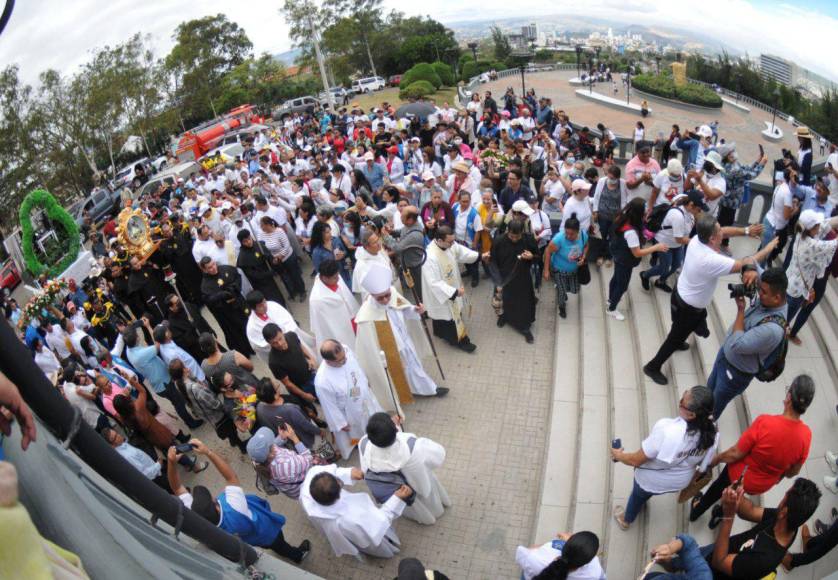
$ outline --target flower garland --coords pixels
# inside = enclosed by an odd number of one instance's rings
[[[22,247],[25,266],[32,275],[37,276],[45,272],[51,276],[55,276],[66,270],[78,257],[80,249],[80,238],[79,229],[74,219],[56,200],[50,193],[44,190],[38,189],[32,191],[24,198],[19,211],[19,220],[22,232]],[[45,211],[48,218],[65,230],[68,240],[68,248],[63,258],[56,264],[49,266],[41,263],[35,253],[34,240],[34,228],[31,218],[31,213],[36,206],[42,207]]]
[[[29,325],[31,320],[41,314],[43,310],[53,306],[58,302],[61,294],[67,289],[68,285],[66,281],[62,279],[55,279],[47,282],[39,293],[32,296],[22,308],[22,312],[18,322],[18,328],[22,330]]]

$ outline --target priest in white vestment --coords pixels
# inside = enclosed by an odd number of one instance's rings
[[[430,525],[443,515],[445,508],[452,505],[447,492],[433,472],[443,464],[446,454],[444,447],[429,439],[400,431],[390,416],[385,413],[377,413],[369,419],[366,431],[367,435],[359,443],[361,470],[365,473],[370,470],[378,473],[400,471],[407,483],[416,493],[413,503],[405,508],[404,516],[421,524]]]
[[[375,395],[371,390],[367,379],[354,354],[348,347],[328,338],[322,345],[320,351],[322,360],[315,377],[315,390],[325,416],[329,429],[334,435],[336,444],[343,458],[348,459],[359,439],[364,436],[367,421],[372,414],[383,410]]]
[[[351,486],[363,478],[363,473],[357,468],[342,468],[332,464],[324,466],[317,466],[310,468],[301,487],[300,500],[303,508],[312,522],[326,537],[337,556],[350,555],[362,560],[362,554],[388,559],[399,553],[400,541],[391,523],[402,514],[406,504],[403,499],[413,492],[407,485],[399,488],[389,500],[379,507],[375,505],[370,496],[365,493],[351,493],[343,490],[341,486]]]
[[[448,388],[438,387],[422,366],[421,359],[431,355],[431,349],[422,327],[421,315],[424,311],[422,305],[415,306],[403,297],[392,285],[393,278],[391,268],[376,263],[369,267],[362,284],[368,294],[355,318],[358,328],[356,348],[360,365],[364,369],[373,391],[386,408],[390,401],[391,383],[400,402],[407,403],[412,402],[411,393],[422,396],[443,396],[449,392]],[[401,415],[400,409],[389,409]]]
[[[391,270],[393,273],[394,286],[401,292],[400,283],[394,271],[392,263],[387,253],[382,247],[381,241],[377,233],[371,230],[365,230],[362,236],[362,246],[357,248],[355,252],[355,256],[356,262],[352,274],[352,291],[361,295],[362,300],[366,298],[368,293],[364,288],[362,282],[364,277],[372,264],[379,264]]]
[[[333,339],[354,349],[356,341],[355,317],[359,308],[358,302],[340,275],[338,263],[331,259],[327,259],[320,263],[318,275],[315,279],[309,298],[310,318],[310,325],[318,350],[326,339]]]
[[[434,334],[466,352],[474,352],[477,348],[470,340],[463,319],[469,306],[465,300],[465,292],[460,273],[460,264],[474,263],[479,257],[478,252],[456,243],[453,231],[447,226],[440,226],[436,231],[434,240],[427,247],[427,256],[422,268],[423,301],[428,314],[433,321]]]
[[[246,334],[252,348],[267,366],[271,348],[264,338],[262,331],[267,324],[273,323],[280,327],[283,333],[294,332],[298,337],[303,345],[312,352],[316,352],[314,338],[308,333],[300,329],[293,317],[287,309],[275,302],[266,300],[261,292],[253,289],[246,297],[247,303],[251,310],[246,327]]]

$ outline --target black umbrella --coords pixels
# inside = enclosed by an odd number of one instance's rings
[[[435,112],[435,107],[427,102],[416,102],[403,105],[396,110],[396,118],[403,118],[409,115],[417,116],[424,119]]]

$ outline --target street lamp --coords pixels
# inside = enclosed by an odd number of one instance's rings
[[[596,57],[596,62],[598,68],[599,66],[599,58],[602,47],[601,46],[597,46],[595,47]]]
[[[476,63],[477,59],[477,53],[478,43],[476,42],[470,42],[466,45],[470,48],[473,54],[473,58]]]
[[[630,98],[631,82],[632,72],[634,64],[634,60],[630,60],[627,72],[626,100],[627,105],[630,104]]]
[[[741,92],[741,87],[742,77],[741,73],[737,72],[736,75],[736,103],[738,104],[739,99]]]
[[[576,43],[575,47],[577,66],[577,78],[581,78],[580,71],[580,59],[582,51],[582,49],[581,45],[577,44]]]
[[[660,64],[662,59],[661,53],[657,53],[655,56],[656,65],[657,75],[661,74],[660,68]]]
[[[773,137],[775,133],[775,123],[778,105],[781,93],[780,92],[780,88],[781,87],[777,86],[774,91],[773,96],[774,94],[774,99],[772,121],[772,127],[771,132]]]

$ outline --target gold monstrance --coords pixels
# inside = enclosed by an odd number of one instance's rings
[[[133,210],[129,208],[125,208],[119,214],[117,220],[118,223],[117,228],[118,238],[128,253],[137,257],[144,261],[157,250],[161,241],[152,241],[151,234],[151,230],[149,226],[147,217],[139,210]]]

